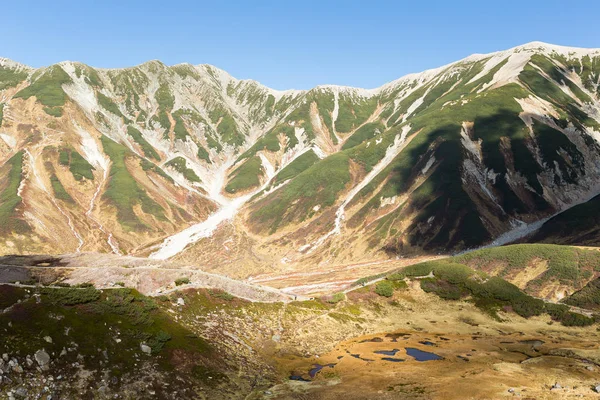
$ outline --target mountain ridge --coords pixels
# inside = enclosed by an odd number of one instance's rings
[[[156,60],[125,69],[97,69],[72,61],[34,70],[3,58],[0,62],[0,95],[4,117],[1,128],[0,157],[4,169],[12,171],[15,181],[2,180],[0,188],[12,206],[0,218],[24,222],[28,232],[6,232],[4,250],[20,252],[17,241],[45,251],[119,251],[139,255],[165,254],[214,264],[214,268],[232,268],[241,260],[282,269],[287,264],[348,262],[356,257],[377,258],[420,252],[458,251],[491,243],[505,233],[559,213],[576,200],[595,194],[600,175],[598,155],[600,50],[569,48],[534,42],[507,50],[469,57],[440,67],[408,75],[371,90],[324,84],[304,91],[275,91],[253,80],[239,80],[211,65],[178,64],[170,67]],[[203,246],[218,237],[234,245],[224,255],[216,242],[205,255]],[[52,238],[56,228],[73,234],[62,245]],[[171,244],[179,250],[160,252]],[[96,225],[102,234],[89,230]],[[356,241],[357,249],[346,246]]]
[[[351,89],[367,91],[367,92],[381,90],[388,87],[394,83],[430,72],[441,70],[459,63],[467,61],[472,61],[497,55],[506,54],[519,50],[537,50],[541,49],[561,53],[576,53],[582,51],[586,53],[600,53],[600,48],[594,48],[578,47],[558,45],[540,41],[534,41],[523,44],[504,50],[500,50],[487,53],[474,53],[455,61],[436,67],[429,68],[419,72],[412,72],[373,88],[365,88],[357,86],[329,84],[328,83],[320,84],[308,89],[296,89],[292,88],[284,89],[275,89],[268,86],[253,78],[246,78],[242,79],[234,77],[225,70],[212,64],[203,63],[199,64],[184,62],[168,65],[159,59],[152,59],[133,66],[110,68],[95,67],[80,61],[64,60],[47,66],[33,67],[5,57],[0,57],[0,67],[5,63],[9,63],[19,67],[34,71],[40,69],[50,68],[55,65],[68,64],[77,64],[103,71],[117,71],[128,70],[141,67],[147,64],[158,63],[168,68],[182,66],[190,66],[196,68],[214,68],[226,74],[234,80],[240,82],[256,83],[271,91],[280,93],[293,92],[305,92],[316,89]]]

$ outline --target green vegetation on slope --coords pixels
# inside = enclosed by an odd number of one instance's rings
[[[74,204],[75,203],[73,199],[66,190],[56,175],[53,172],[50,177],[50,180],[54,195],[58,199],[70,204]]]
[[[139,185],[127,169],[126,163],[126,159],[135,156],[126,147],[113,141],[106,136],[102,136],[101,139],[104,151],[111,159],[110,179],[103,198],[116,207],[118,220],[125,230],[131,231],[144,230],[149,227],[142,223],[134,211],[134,205],[140,205],[144,213],[150,214],[161,220],[165,220],[164,210],[160,205],[150,198],[144,189],[139,186]]]
[[[581,290],[577,291],[570,296],[564,300],[564,303],[574,306],[591,310],[600,310],[600,277],[591,281],[584,287]]]
[[[95,169],[92,165],[75,150],[71,148],[61,148],[59,154],[59,161],[60,165],[67,166],[72,174],[75,180],[80,181],[84,179],[94,180],[93,172]]]
[[[264,136],[257,140],[255,144],[239,157],[238,161],[246,158],[250,158],[256,155],[257,152],[263,150],[267,150],[271,152],[278,152],[281,148],[279,137],[281,135],[287,137],[286,151],[294,147],[298,144],[298,140],[295,134],[295,128],[287,124],[280,124],[268,131]]]
[[[213,123],[217,125],[217,131],[223,141],[231,145],[238,147],[244,144],[245,138],[241,132],[235,121],[230,113],[222,107],[219,106],[209,112],[209,117]]]
[[[46,106],[45,111],[56,114],[56,107],[63,107],[67,99],[67,96],[62,87],[62,85],[73,82],[68,74],[59,66],[53,66],[46,70],[34,81],[27,87],[15,94],[15,98],[28,99],[34,95],[42,105]]]
[[[0,195],[0,220],[2,223],[0,226],[0,232],[5,233],[25,233],[31,228],[21,219],[17,216],[17,209],[22,203],[22,198],[18,195],[18,191],[23,175],[23,157],[24,153],[20,151],[10,158],[4,166],[10,168],[4,179],[8,179]]]
[[[77,78],[81,78],[82,75],[84,75],[84,81],[89,85],[97,88],[102,86],[102,82],[96,70],[86,65],[82,64],[75,64],[75,73]]]
[[[6,67],[0,66],[0,90],[4,90],[16,86],[27,78],[27,73],[23,71],[19,71],[12,69]]]
[[[547,261],[548,269],[529,284],[536,286],[556,280],[561,283],[571,285],[576,287],[581,284],[581,280],[591,277],[591,271],[600,272],[600,252],[575,248],[566,246],[543,244],[519,244],[478,250],[451,259],[456,262],[480,269],[490,268],[496,270],[496,274],[502,277],[509,277],[531,265],[535,261]]]
[[[145,172],[150,171],[151,171],[157,174],[171,183],[175,183],[174,182],[173,178],[172,178],[164,172],[165,171],[155,164],[145,159],[140,158],[140,165]]]
[[[174,105],[174,97],[170,91],[169,87],[165,84],[161,84],[155,93],[155,100],[157,101],[158,105],[157,115],[153,116],[153,120],[157,121],[162,128],[165,129],[164,135],[167,135],[169,130],[171,127],[171,123],[168,114],[172,109]]]
[[[455,262],[452,258],[422,263],[407,267],[393,274],[393,279],[421,277],[421,286],[424,291],[433,293],[447,300],[454,300],[467,299],[495,318],[499,319],[497,312],[502,309],[511,310],[525,318],[540,315],[544,313],[548,314],[554,319],[568,326],[585,326],[595,323],[595,318],[590,318],[583,315],[570,312],[567,306],[553,303],[546,303],[542,300],[529,296],[514,285],[497,276],[488,277],[484,272],[474,270],[466,265]],[[433,278],[425,277],[433,273]]]
[[[145,139],[142,134],[139,130],[132,126],[127,126],[127,132],[141,148],[145,156],[153,159],[159,161],[160,157],[154,148]]]
[[[343,150],[349,149],[358,145],[372,138],[385,131],[385,126],[380,122],[372,122],[364,125],[360,128],[348,138],[342,147],[342,151]]]
[[[2,126],[3,118],[4,113],[3,115],[3,113],[5,104],[4,103],[0,103],[0,127]]]
[[[361,99],[353,98],[347,94],[341,93],[339,99],[339,107],[338,116],[335,124],[337,132],[350,132],[355,129],[367,120],[374,112],[378,103],[378,99],[374,97],[366,99],[360,98]]]
[[[318,205],[321,211],[333,205],[341,192],[345,189],[351,178],[349,170],[349,157],[343,153],[336,153],[316,163],[298,175],[287,184],[254,204],[250,216],[253,223],[261,229],[269,228],[271,233],[275,232],[280,226],[285,225],[293,221],[302,221],[311,217],[315,213],[314,208]]]
[[[184,176],[188,181],[193,182],[201,182],[200,178],[196,174],[193,169],[187,167],[187,163],[184,157],[179,156],[179,157],[174,158],[166,163],[165,165],[173,168]]]
[[[257,155],[245,161],[229,175],[230,180],[225,187],[225,190],[229,193],[234,193],[247,190],[258,187],[260,184],[260,178],[264,172],[261,159]]]
[[[40,348],[52,355],[52,369],[54,373],[66,376],[76,375],[80,368],[84,368],[95,383],[105,379],[105,391],[119,391],[120,385],[132,380],[149,380],[148,366],[162,379],[177,380],[178,388],[200,386],[205,386],[204,393],[217,383],[210,380],[219,381],[225,378],[222,367],[211,361],[220,357],[210,344],[170,317],[168,313],[162,310],[154,299],[144,296],[132,289],[115,289],[100,291],[93,288],[33,288],[34,296],[30,295],[32,290],[0,285],[0,304],[8,307],[5,313],[0,314],[0,323],[4,327],[0,351],[18,357],[32,354]],[[63,383],[61,396],[72,398],[79,396],[94,398],[94,388],[71,388]],[[156,385],[156,397],[168,397],[161,385]],[[150,347],[150,354],[144,355],[140,349],[141,343]],[[186,366],[180,366],[182,358],[186,360]],[[46,337],[53,339],[47,342]]]
[[[466,104],[444,105],[437,101],[420,114],[410,119],[411,132],[419,132],[392,163],[357,195],[356,201],[370,194],[387,178],[389,182],[353,218],[359,219],[379,206],[380,199],[401,195],[407,191],[420,175],[419,171],[432,156],[440,163],[413,195],[410,203],[403,213],[418,213],[412,225],[403,231],[403,235],[410,245],[428,248],[466,248],[478,246],[490,240],[490,235],[480,220],[478,208],[462,187],[462,175],[464,152],[460,134],[462,121],[474,121],[473,140],[482,140],[482,151],[486,166],[502,176],[513,168],[527,178],[527,183],[536,191],[528,193],[532,200],[526,203],[515,194],[504,178],[497,178],[493,184],[497,193],[501,193],[499,200],[501,206],[507,213],[528,213],[534,207],[538,210],[544,210],[549,206],[542,197],[542,189],[537,177],[541,169],[528,147],[530,139],[529,131],[518,115],[523,110],[515,99],[527,97],[527,91],[515,84],[510,84],[493,90],[479,94],[474,93],[465,98]],[[356,146],[355,151],[363,151],[366,145]],[[437,221],[432,225],[426,223],[432,217]]]
[[[292,179],[302,172],[309,168],[320,160],[313,150],[311,149],[299,156],[290,163],[279,172],[272,180],[273,184],[277,184]]]
[[[115,115],[116,115],[122,118],[126,119],[125,117],[120,110],[116,103],[115,103],[108,97],[102,93],[101,92],[97,92],[96,94],[98,102],[101,107]]]

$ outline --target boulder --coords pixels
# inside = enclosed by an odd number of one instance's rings
[[[43,350],[38,350],[34,355],[34,357],[39,366],[43,369],[47,368],[48,365],[50,361],[50,357],[48,353],[44,350],[42,349]]]
[[[143,343],[141,343],[140,346],[141,351],[147,354],[151,354],[151,350],[150,346],[147,345]]]

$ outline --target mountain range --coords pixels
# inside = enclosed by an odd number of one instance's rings
[[[73,61],[36,69],[0,58],[0,252],[7,254],[102,252],[191,262],[241,278],[258,271],[288,270],[304,265],[326,265],[418,255],[453,254],[480,247],[530,240],[545,242],[594,245],[600,242],[596,212],[600,187],[600,49],[569,48],[536,42],[495,53],[471,56],[448,65],[406,76],[372,90],[326,85],[309,90],[276,91],[251,80],[238,80],[214,66],[182,64],[169,67],[156,60],[125,69],[98,69]]]

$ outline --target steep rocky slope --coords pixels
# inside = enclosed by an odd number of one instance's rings
[[[329,264],[407,254],[450,252],[516,240],[537,228],[546,220],[600,193],[600,51],[533,43],[489,55],[475,55],[446,66],[411,75],[372,90],[323,85],[307,91],[275,91],[250,80],[239,81],[213,66],[168,65],[153,61],[128,69],[103,70],[70,61],[35,70],[2,58],[0,62],[0,159],[0,189],[1,251],[7,253],[100,251],[193,261],[243,277],[259,269],[285,269],[294,264]]]

